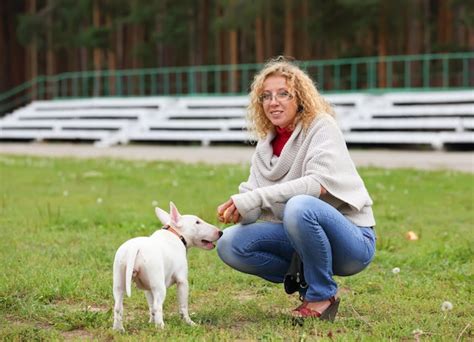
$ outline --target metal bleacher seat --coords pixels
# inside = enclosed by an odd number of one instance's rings
[[[170,100],[165,98],[88,98],[90,99],[45,101],[37,101],[17,110],[0,121],[0,139],[29,140],[64,140],[101,141],[109,139],[116,134],[126,130],[144,120],[148,120],[157,116],[161,109]]]
[[[244,142],[249,140],[250,138],[245,128],[245,122],[246,108],[248,104],[248,96],[233,96],[231,97],[188,97],[176,98],[173,103],[163,109],[162,116],[165,120],[158,121],[154,120],[143,122],[141,126],[129,132],[128,141],[197,141],[204,145],[219,141],[230,142]]]
[[[130,142],[193,141],[206,145],[215,142],[248,142],[251,138],[246,129],[245,117],[248,104],[248,96],[209,96],[203,97],[190,96],[186,97],[141,97],[119,98],[94,98],[73,100],[35,101],[0,120],[0,140],[75,140],[94,141],[97,146],[108,146],[120,143],[125,144]],[[349,145],[428,145],[438,149],[451,144],[474,144],[474,91],[465,91],[421,92],[375,94],[362,93],[330,94],[324,95],[335,107],[338,121]]]
[[[466,91],[421,92],[399,93],[389,93],[376,96],[368,96],[352,114],[352,116],[346,124],[348,128],[345,132],[346,141],[350,144],[384,144],[389,145],[393,144],[408,145],[429,145],[436,149],[440,149],[450,144],[474,144],[474,91]]]

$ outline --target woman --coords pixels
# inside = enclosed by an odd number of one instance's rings
[[[237,224],[226,229],[218,244],[218,254],[225,263],[239,271],[259,276],[272,282],[281,283],[289,267],[293,254],[297,253],[302,260],[305,279],[308,286],[302,294],[303,303],[291,313],[297,317],[317,317],[331,320],[335,317],[339,303],[334,275],[345,276],[356,274],[364,269],[373,259],[375,248],[374,217],[372,211],[372,201],[350,157],[342,134],[334,118],[334,112],[330,105],[318,92],[309,76],[292,63],[281,57],[270,61],[256,76],[251,86],[249,112],[250,125],[259,138],[252,160],[249,179],[238,186],[240,191],[217,208],[220,222]]]

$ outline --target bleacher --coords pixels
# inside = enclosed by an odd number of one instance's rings
[[[352,144],[415,145],[428,145],[436,149],[440,149],[449,145],[474,145],[474,91],[464,91],[388,93],[377,96],[373,95],[367,97],[354,112],[349,124],[349,129],[345,131],[346,140]]]
[[[0,119],[0,140],[47,141],[91,141],[100,147],[137,142],[197,142],[206,145],[217,142],[247,143],[250,138],[245,128],[245,119],[248,96],[202,97],[144,97],[122,98],[95,98],[66,100],[36,101]],[[437,149],[453,145],[474,146],[474,90],[460,91],[390,93],[380,94],[360,93],[330,94],[325,96],[335,107],[338,121],[348,144],[367,145],[427,145]]]

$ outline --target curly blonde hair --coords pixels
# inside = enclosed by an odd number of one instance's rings
[[[297,102],[298,110],[295,124],[301,121],[304,129],[308,128],[315,117],[320,114],[327,113],[334,116],[334,111],[330,103],[321,96],[312,80],[304,71],[284,57],[279,56],[267,62],[261,71],[255,75],[254,79],[251,86],[250,97],[250,103],[247,109],[247,118],[249,131],[257,135],[258,138],[265,138],[269,132],[273,130],[274,126],[266,116],[262,104],[258,99],[262,93],[265,80],[270,76],[283,76],[286,80],[289,89],[295,96]]]

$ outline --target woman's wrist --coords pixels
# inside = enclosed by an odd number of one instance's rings
[[[231,198],[234,204],[241,215],[245,216],[247,212],[249,212],[261,206],[261,202],[260,197],[256,191],[251,191],[243,193],[232,195]]]

